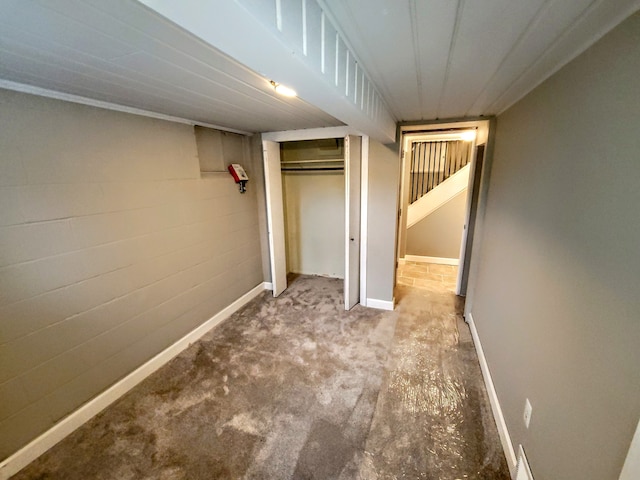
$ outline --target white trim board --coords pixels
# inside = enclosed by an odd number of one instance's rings
[[[459,259],[455,258],[436,257],[424,256],[409,255],[405,255],[404,259],[399,259],[399,263],[405,263],[409,261],[416,262],[437,264],[450,265],[456,266],[459,265]]]
[[[331,138],[343,138],[348,135],[364,136],[362,133],[348,126],[342,126],[338,127],[325,127],[295,130],[266,132],[262,133],[262,140],[278,142],[298,141],[307,140],[313,140]]]
[[[30,85],[0,79],[0,88],[65,101],[120,112],[184,124],[195,125],[248,136],[252,135],[251,132],[240,130],[188,119],[150,111],[137,108],[89,98],[77,95],[59,92]]]
[[[360,234],[360,302],[363,306],[367,306],[367,298],[366,294],[367,288],[367,269],[368,247],[368,192],[369,170],[369,136],[362,136],[361,153],[361,198],[360,225],[361,229]]]
[[[394,310],[395,300],[395,296],[392,301],[388,301],[376,299],[366,298],[366,307],[390,311]]]
[[[516,475],[514,480],[535,480],[532,473],[522,445],[519,445],[518,450],[518,462],[516,468]]]
[[[512,479],[516,472],[517,461],[515,452],[506,424],[488,365],[471,312],[467,316],[466,320],[469,325],[475,347],[478,357],[485,385],[500,438]]]
[[[219,324],[256,297],[268,287],[266,282],[258,285],[229,305],[205,322],[152,358],[122,379],[76,410],[18,451],[0,463],[0,480],[5,480],[18,472],[30,463],[91,419],[140,383],[150,375],[159,369]]]

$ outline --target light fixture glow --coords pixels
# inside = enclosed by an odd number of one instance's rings
[[[297,92],[291,88],[288,87],[278,83],[274,81],[270,81],[271,84],[276,92],[281,95],[289,97],[295,97],[297,96]]]
[[[476,136],[476,131],[474,130],[470,130],[468,131],[462,132],[460,138],[464,141],[469,142],[475,140]]]

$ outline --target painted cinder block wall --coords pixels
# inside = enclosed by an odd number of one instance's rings
[[[228,173],[211,174],[201,178],[193,127],[30,95],[0,90],[0,458],[6,458],[52,425],[227,306],[263,280],[256,187],[262,180],[250,159],[245,166],[250,177],[247,194],[242,195]]]
[[[498,118],[492,167],[481,245],[477,259],[479,265],[471,309],[514,447],[523,444],[536,480],[617,480],[640,415],[640,184],[640,88],[640,15],[636,13]],[[530,428],[526,429],[522,418],[526,397],[533,406]]]

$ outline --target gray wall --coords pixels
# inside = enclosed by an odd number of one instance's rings
[[[263,281],[255,183],[262,181],[249,161],[246,167],[251,180],[243,196],[228,173],[212,174],[201,180],[193,127],[1,90],[0,92],[0,459],[8,456],[73,410],[121,378]]]
[[[322,275],[337,278],[344,278],[345,270],[345,177],[343,172],[326,171],[324,172],[283,172],[282,178],[286,232],[287,262],[288,272],[315,275]]]
[[[369,151],[368,214],[367,263],[367,298],[388,301],[393,300],[393,295],[395,276],[395,252],[399,172],[399,156],[396,145],[386,146],[370,138]]]
[[[472,311],[514,446],[523,443],[536,480],[617,479],[640,414],[640,226],[638,210],[640,205],[640,87],[640,14],[634,15],[498,118],[494,156],[479,259]],[[533,410],[530,428],[526,431],[522,418],[525,398],[530,398]]]
[[[301,172],[283,171],[282,178],[286,238],[287,272],[344,278],[345,272],[345,177],[343,171],[326,171]],[[281,143],[281,159],[282,163],[310,160],[341,160],[337,163],[313,164],[324,166],[341,167],[344,159],[344,140],[341,138],[285,142]],[[300,163],[292,166],[299,167]]]
[[[465,189],[422,220],[407,229],[406,255],[410,255],[459,259],[460,249],[466,211],[467,189]]]

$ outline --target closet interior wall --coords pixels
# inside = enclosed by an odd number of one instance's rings
[[[337,278],[345,278],[345,189],[344,166],[344,139],[324,139],[281,143],[281,163],[286,236],[287,272],[292,273],[327,276]]]

